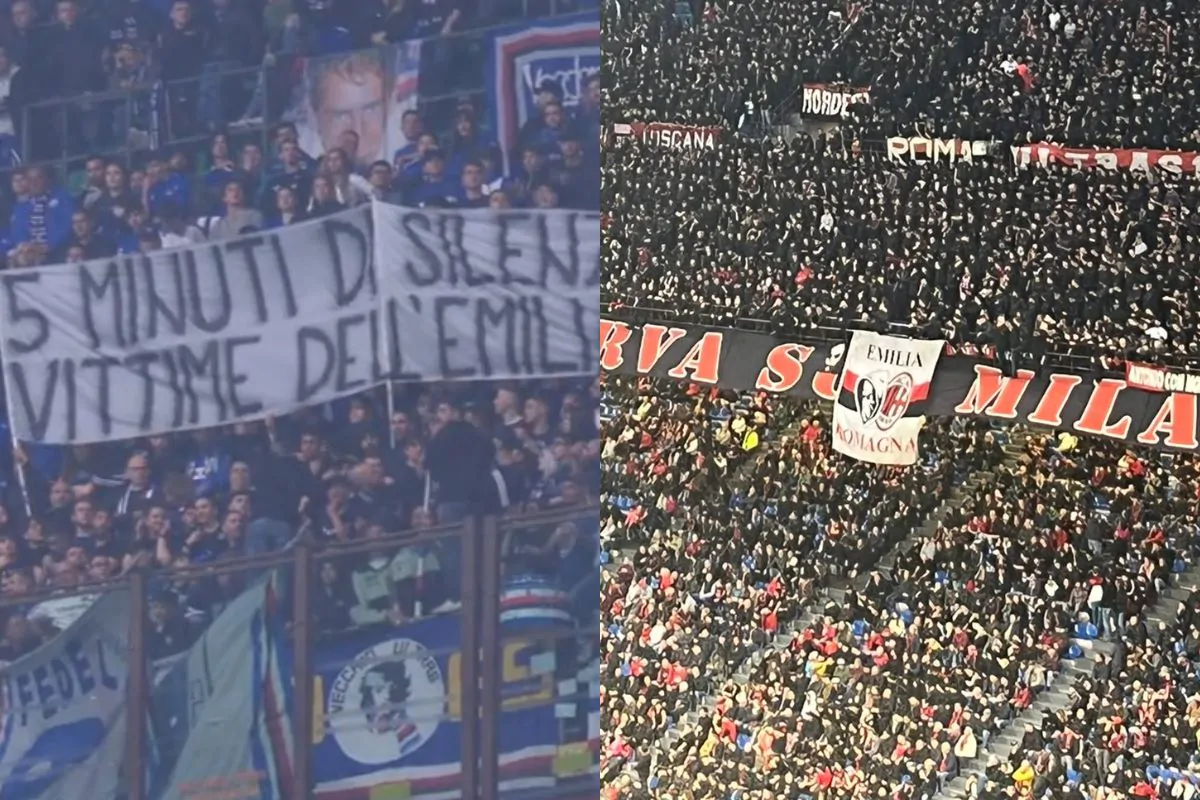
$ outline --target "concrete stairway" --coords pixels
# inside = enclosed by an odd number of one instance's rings
[[[995,476],[994,470],[981,470],[969,475],[960,486],[953,489],[948,498],[935,508],[921,526],[882,557],[875,568],[886,573],[894,566],[898,554],[919,545],[920,540],[933,534],[938,523],[965,502],[975,490],[984,485]],[[748,659],[734,670],[731,680],[740,685],[748,684],[753,673],[769,652],[786,649],[795,638],[818,619],[825,603],[817,602],[808,607],[794,620],[784,624],[766,648],[752,652]],[[1009,432],[1010,439],[1004,446],[1005,456],[1001,463],[1014,463],[1024,452],[1024,443],[1028,434],[1015,429]],[[694,709],[684,714],[681,723],[690,726],[698,723],[703,715],[711,714],[717,698],[711,694],[702,697]],[[669,750],[680,737],[678,728],[670,728],[658,743],[664,750]],[[844,599],[846,587],[829,587],[821,595],[840,604]],[[855,579],[861,585],[867,580],[866,574]],[[784,435],[791,435],[792,431],[787,431]]]
[[[889,577],[899,555],[921,545],[924,540],[933,536],[936,532],[938,525],[959,508],[979,489],[990,482],[996,475],[995,469],[973,472],[959,487],[955,487],[948,496],[912,534],[887,553],[877,562],[875,569]],[[1025,445],[1029,438],[1029,431],[1015,427],[1009,430],[1009,441],[1003,446],[1004,456],[998,467],[1015,465],[1025,451]],[[856,583],[858,587],[864,586],[869,576],[860,575]]]
[[[1112,643],[1100,640],[1072,639],[1083,651],[1082,657],[1073,661],[1063,661],[1064,668],[1049,688],[1042,692],[1030,708],[1016,718],[1012,725],[992,738],[987,748],[980,748],[978,758],[962,763],[960,776],[948,782],[945,791],[939,796],[949,798],[968,798],[968,779],[973,776],[982,782],[989,756],[994,754],[1003,761],[1009,759],[1018,748],[1028,725],[1040,730],[1044,713],[1048,711],[1053,712],[1071,705],[1069,691],[1076,681],[1091,674],[1097,654],[1111,654],[1115,648]],[[1200,588],[1200,565],[1194,565],[1188,570],[1174,577],[1172,585],[1145,614],[1147,625],[1163,621],[1170,627],[1177,623],[1179,604],[1187,599],[1190,593]]]

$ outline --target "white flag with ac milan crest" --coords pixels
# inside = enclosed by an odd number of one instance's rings
[[[945,342],[941,340],[918,340],[859,331],[854,333],[847,351],[833,416],[833,438],[835,451],[859,460],[882,465],[912,465],[918,460],[918,437],[925,420],[922,410],[928,399],[930,384]]]

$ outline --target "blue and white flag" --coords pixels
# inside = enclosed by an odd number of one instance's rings
[[[103,800],[117,796],[124,753],[128,641],[130,598],[128,591],[118,591],[102,597],[55,639],[0,671],[3,707],[0,720],[0,800],[57,800],[88,797]]]
[[[522,127],[541,113],[536,101],[538,89],[550,81],[558,87],[564,110],[570,117],[578,107],[589,78],[600,72],[600,24],[598,15],[593,12],[505,28],[490,35],[486,79],[490,118],[496,121],[499,144],[506,160],[506,173],[512,156],[519,144]]]

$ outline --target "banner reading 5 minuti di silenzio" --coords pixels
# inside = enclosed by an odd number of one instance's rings
[[[597,369],[600,236],[598,215],[563,211],[512,212],[416,210],[376,203],[282,230],[158,253],[10,272],[0,276],[0,340],[12,426],[20,440],[60,444],[109,441],[248,421],[347,396],[388,380],[429,381],[594,375]]]

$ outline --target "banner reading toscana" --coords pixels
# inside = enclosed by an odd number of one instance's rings
[[[928,398],[920,410],[925,415],[973,415],[1077,432],[1188,453],[1200,450],[1198,423],[1198,395],[1184,392],[1154,392],[1132,387],[1122,374],[1096,378],[1061,372],[1022,370],[1007,378],[994,363],[946,353],[939,358],[928,386]],[[667,323],[634,324],[602,319],[600,363],[604,371],[692,381],[699,384],[791,394],[803,398],[837,401],[843,378],[844,344],[813,346],[770,335]]]
[[[9,272],[0,275],[0,339],[12,427],[20,440],[58,444],[108,441],[252,420],[349,395],[387,380],[499,379],[594,374],[600,259],[599,216],[572,212],[432,211],[375,204],[277,231],[150,254]]]

